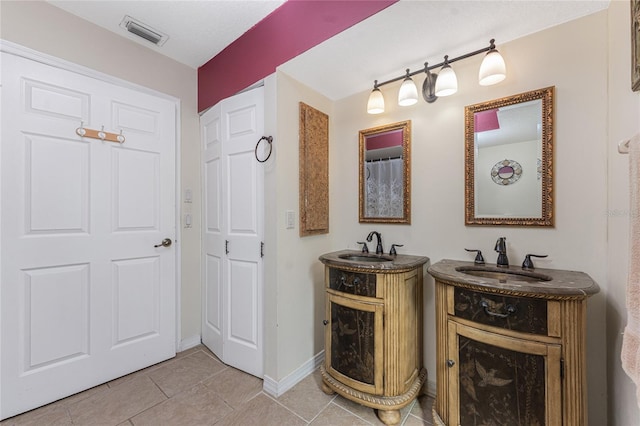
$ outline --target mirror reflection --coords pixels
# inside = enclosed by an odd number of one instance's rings
[[[360,131],[359,135],[360,145],[360,222],[395,223],[410,223],[410,199],[409,164],[410,142],[410,120]]]
[[[552,126],[551,107],[553,88],[547,88],[497,100],[466,107],[466,224],[511,225],[535,225],[552,226],[551,195],[552,191],[551,178]]]

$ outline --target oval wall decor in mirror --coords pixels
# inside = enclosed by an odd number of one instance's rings
[[[553,105],[554,87],[548,87],[465,107],[465,225],[475,225],[553,226]]]
[[[410,161],[411,121],[404,121],[359,131],[359,223],[410,223]]]
[[[511,160],[506,159],[495,164],[491,170],[491,176],[494,182],[499,185],[509,185],[514,183],[519,180],[522,174],[522,166],[518,162]]]

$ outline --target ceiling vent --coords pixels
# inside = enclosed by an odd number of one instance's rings
[[[127,15],[126,14],[120,24],[120,26],[129,32],[150,42],[158,46],[162,46],[166,42],[169,37],[161,32]]]

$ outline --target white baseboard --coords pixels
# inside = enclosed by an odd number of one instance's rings
[[[201,336],[199,335],[195,335],[181,340],[177,349],[177,352],[181,352],[183,351],[199,345],[200,343],[201,345]]]
[[[263,381],[263,390],[268,394],[275,397],[279,397],[280,396],[292,388],[298,383],[318,368],[324,360],[324,350],[323,350],[317,354],[291,373],[279,381],[277,381],[265,375]]]

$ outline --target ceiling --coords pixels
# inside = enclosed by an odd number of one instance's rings
[[[423,67],[425,62],[441,62],[444,55],[456,56],[487,46],[489,39],[495,38],[499,50],[500,44],[607,8],[610,0],[469,0],[402,0],[315,47],[279,67],[294,78],[334,100],[372,88],[374,78],[383,81],[403,74],[406,67],[415,70]],[[53,5],[134,41],[193,68],[201,66],[283,3],[279,0],[177,0],[171,1],[143,0],[79,1],[47,0]],[[119,25],[126,14],[170,36],[168,41],[160,48],[125,31]]]

